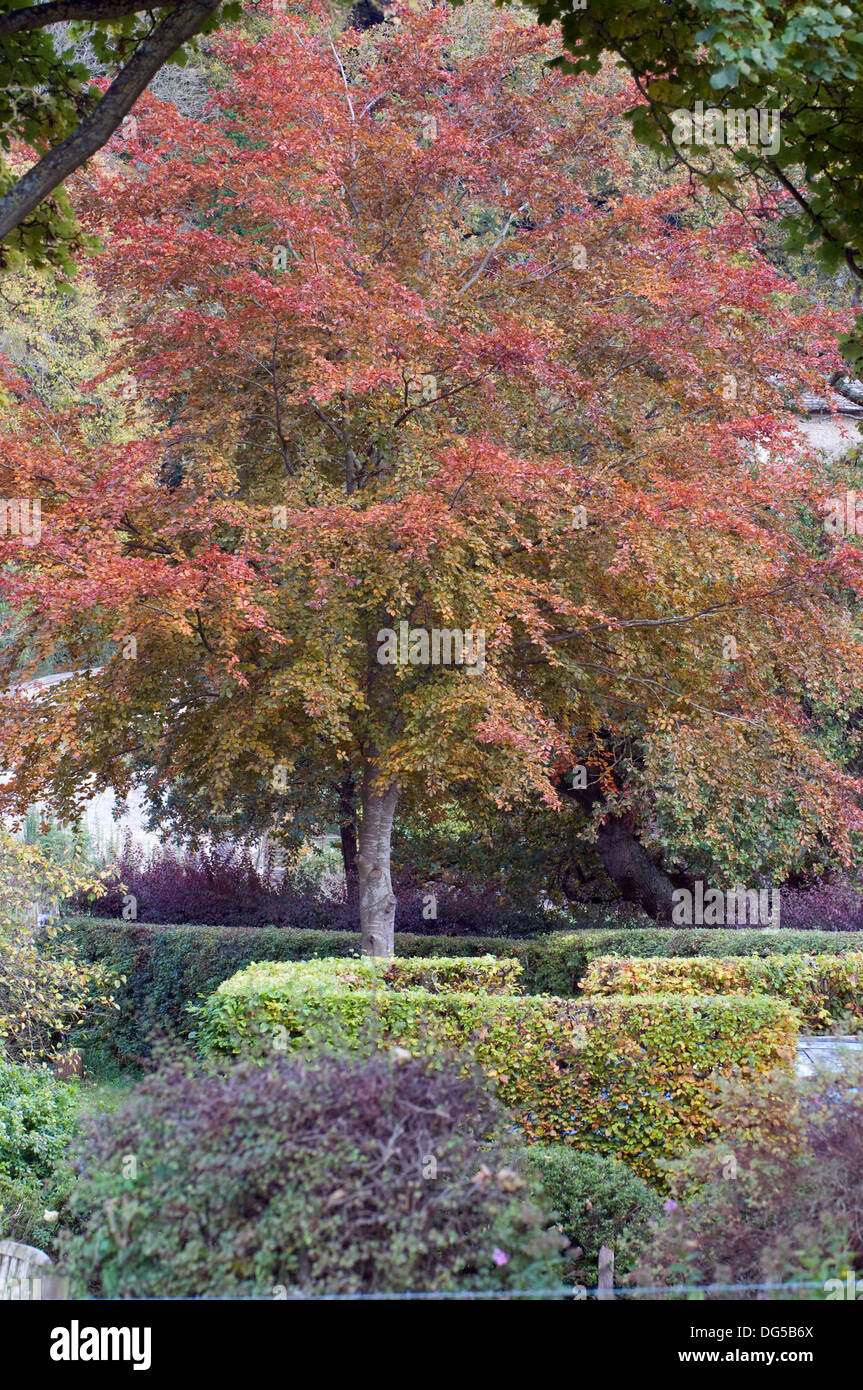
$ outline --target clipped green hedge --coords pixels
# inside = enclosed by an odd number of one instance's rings
[[[739,992],[776,996],[790,1002],[800,1013],[805,1029],[816,1033],[827,1031],[833,1023],[863,1018],[863,952],[839,956],[791,954],[769,957],[698,957],[674,960],[604,957],[590,963],[581,988],[590,995],[641,994],[647,992],[691,993],[700,995]]]
[[[242,928],[199,926],[158,926],[82,916],[70,917],[82,954],[89,960],[104,962],[112,974],[125,979],[113,993],[120,1010],[75,1039],[86,1048],[88,1064],[127,1067],[148,1054],[153,1029],[185,1036],[189,1027],[188,1006],[254,960],[292,961],[357,955],[360,941],[353,933],[297,930],[288,928]],[[525,993],[548,993],[563,997],[576,996],[590,961],[598,956],[675,957],[702,956],[772,956],[804,952],[841,955],[863,949],[863,933],[800,932],[747,929],[650,928],[610,929],[553,933],[529,940],[396,934],[396,956],[434,958],[457,952],[459,957],[492,956],[517,960],[523,968],[518,987]]]
[[[515,994],[522,970],[522,964],[515,958],[501,958],[490,954],[481,957],[401,958],[386,961],[363,958],[337,962],[336,972],[341,980],[368,983],[380,981],[387,986],[403,989],[413,987],[425,989],[432,993],[447,993],[476,990],[489,994]]]
[[[211,993],[222,981],[254,960],[298,961],[332,957],[357,957],[359,938],[352,933],[308,931],[277,928],[241,928],[198,926],[158,926],[81,916],[71,918],[79,948],[86,959],[104,962],[121,982],[112,994],[118,1007],[109,1019],[99,1020],[75,1037],[76,1045],[84,1047],[88,1065],[107,1069],[133,1067],[149,1054],[153,1033],[186,1036],[190,1026],[188,1006]],[[521,961],[528,972],[527,991],[533,987],[529,972],[534,942],[507,942],[491,938],[452,938],[399,935],[396,953],[433,960],[457,950],[459,957],[493,956],[500,960]]]
[[[717,1076],[737,1072],[746,1077],[791,1065],[799,1019],[784,1001],[749,995],[694,997],[678,994],[575,999],[467,992],[433,993],[371,970],[365,988],[340,959],[295,964],[255,963],[223,983],[197,1010],[196,1041],[202,1051],[238,1055],[332,1046],[398,1045],[416,1052],[462,1051],[494,1079],[500,1099],[513,1112],[525,1137],[533,1143],[563,1141],[625,1161],[637,1171],[657,1179],[659,1162],[712,1135],[710,1098]]]

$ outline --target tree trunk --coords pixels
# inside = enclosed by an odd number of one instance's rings
[[[264,830],[261,836],[258,846],[255,863],[256,870],[260,874],[264,874],[266,870],[270,853],[270,834],[269,830]]]
[[[667,872],[656,857],[652,856],[640,842],[632,817],[608,813],[601,821],[597,832],[596,849],[604,868],[625,901],[637,904],[654,920],[671,922],[674,888],[691,885],[688,875]],[[574,800],[589,814],[604,800],[604,794],[598,778],[584,787],[569,785],[560,771],[552,775],[552,782],[559,793]]]
[[[351,920],[356,922],[359,910],[359,880],[356,821],[355,788],[353,777],[349,772],[339,785],[338,790],[339,796],[340,832],[341,848],[346,884],[346,896]]]
[[[398,794],[398,787],[381,785],[374,763],[368,762],[364,769],[361,796],[362,814],[359,837],[358,873],[361,938],[363,954],[391,958],[394,953],[394,925],[396,901],[391,882],[391,835]]]
[[[608,815],[602,822],[597,834],[596,848],[605,869],[616,885],[625,901],[637,903],[655,920],[671,921],[675,882],[656,862],[640,842],[621,816]]]

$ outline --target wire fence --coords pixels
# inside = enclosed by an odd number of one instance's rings
[[[605,1289],[571,1285],[534,1289],[478,1290],[445,1292],[441,1291],[412,1291],[388,1293],[382,1292],[359,1294],[311,1294],[287,1292],[285,1296],[289,1301],[458,1301],[530,1299],[567,1299],[571,1301],[583,1301],[591,1299],[607,1300],[623,1298],[693,1296],[702,1298],[713,1295],[743,1293],[791,1293],[807,1290],[825,1292],[824,1281],[811,1280],[786,1283],[761,1283],[709,1284],[618,1287]]]

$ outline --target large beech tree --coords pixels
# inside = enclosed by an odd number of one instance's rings
[[[219,797],[269,795],[313,762],[328,786],[351,776],[360,793],[359,888],[363,949],[392,952],[391,828],[399,805],[425,808],[465,784],[503,807],[536,795],[553,804],[552,769],[581,762],[602,785],[596,825],[632,814],[605,751],[635,738],[655,750],[695,807],[700,770],[739,806],[755,795],[794,802],[797,849],[829,836],[847,858],[859,823],[855,784],[807,738],[806,702],[859,703],[861,652],[838,587],[858,584],[855,543],[813,544],[799,523],[823,489],[784,408],[837,364],[831,344],[838,324],[795,311],[791,287],[746,254],[745,230],[733,221],[716,234],[686,229],[683,191],[602,196],[628,179],[615,122],[633,96],[623,86],[546,69],[558,38],[479,7],[408,14],[394,32],[332,35],[313,5],[304,14],[277,16],[265,39],[221,38],[225,80],[206,119],[192,122],[150,97],[141,101],[137,143],[78,190],[80,213],[106,243],[95,273],[128,325],[109,370],[131,376],[159,427],[139,442],[94,443],[74,413],[51,410],[9,372],[0,479],[6,498],[41,498],[41,536],[7,534],[0,580],[18,627],[3,655],[2,682],[9,688],[61,641],[79,674],[31,699],[7,691],[0,757],[11,774],[1,793],[10,808],[44,797],[63,815],[96,786],[128,787],[132,766],[147,765],[152,789],[180,776]],[[394,664],[381,660],[383,631],[481,630],[485,661],[425,665],[419,636]]]

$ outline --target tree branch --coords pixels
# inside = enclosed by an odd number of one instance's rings
[[[456,294],[460,295],[466,292],[482,274],[489,262],[492,256],[504,241],[516,216],[527,208],[528,204],[524,203],[515,211],[509,215],[499,235],[483,257],[478,267],[468,280],[456,290]]]
[[[96,108],[74,131],[27,171],[0,201],[0,242],[18,225],[61,183],[105,144],[155,75],[176,50],[196,34],[208,17],[218,8],[220,0],[181,0],[174,11],[163,19],[150,36],[143,41],[107,90]]]
[[[79,21],[108,23],[135,13],[175,6],[179,0],[49,0],[51,2],[14,10],[0,15],[0,41],[16,34],[29,32],[58,23]]]
[[[829,383],[834,392],[844,397],[857,406],[863,406],[863,384],[850,378],[847,373],[840,370],[833,373],[829,379]]]

